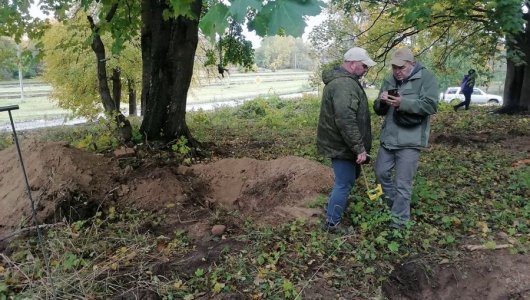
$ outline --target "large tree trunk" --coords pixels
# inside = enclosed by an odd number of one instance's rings
[[[503,97],[503,107],[497,111],[503,113],[515,113],[530,110],[530,30],[529,26],[526,26],[525,30],[514,37],[507,44],[508,53],[517,50],[522,51],[524,55],[523,59],[525,63],[518,63],[508,56],[507,63],[507,72],[505,80],[505,85]],[[528,13],[525,14],[525,19],[528,19]]]
[[[189,142],[193,140],[185,121],[187,95],[192,76],[195,53],[198,41],[198,28],[199,18],[202,6],[202,0],[193,0],[191,7],[192,13],[198,18],[192,19],[182,16],[166,19],[163,15],[164,10],[170,10],[165,0],[142,0],[142,18],[143,24],[141,38],[142,58],[143,62],[142,93],[141,97],[142,107],[145,111],[143,120],[140,130],[148,140],[172,140],[182,136],[188,137]]]

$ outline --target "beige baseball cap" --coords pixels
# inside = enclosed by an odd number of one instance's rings
[[[394,52],[392,56],[391,63],[392,65],[401,66],[405,65],[406,61],[410,62],[414,62],[415,61],[414,56],[412,52],[409,48],[399,48]]]
[[[370,67],[376,65],[376,62],[371,59],[368,54],[368,53],[365,49],[358,47],[354,47],[350,49],[344,54],[344,61],[359,61]]]

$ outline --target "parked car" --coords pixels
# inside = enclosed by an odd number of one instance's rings
[[[478,88],[474,88],[473,92],[471,96],[471,103],[478,104],[502,104],[503,100],[501,96],[486,93]],[[461,91],[460,87],[448,87],[445,93],[440,93],[440,100],[443,101],[453,103],[457,103],[464,100],[464,96]]]

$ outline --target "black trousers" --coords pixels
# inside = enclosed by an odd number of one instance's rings
[[[472,91],[468,92],[463,92],[465,99],[464,101],[455,106],[454,105],[455,109],[456,109],[460,107],[465,106],[465,110],[468,110],[471,101],[471,97]]]

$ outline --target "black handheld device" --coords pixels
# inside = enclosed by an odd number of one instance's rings
[[[388,91],[388,95],[396,97],[400,96],[399,95],[398,89],[391,89],[389,90]]]

